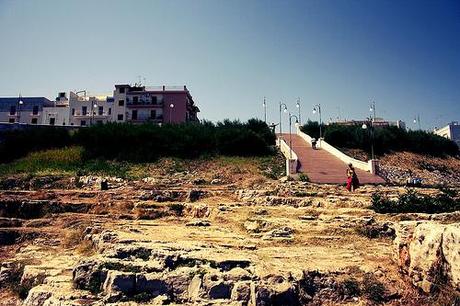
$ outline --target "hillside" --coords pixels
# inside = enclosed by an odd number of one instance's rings
[[[433,264],[428,257],[419,263],[425,265],[416,277],[409,266],[407,274],[401,274],[399,243],[404,239],[400,227],[404,222],[406,231],[415,230],[418,223],[404,220],[423,220],[434,229],[450,229],[460,221],[459,212],[439,214],[378,214],[369,208],[373,192],[378,191],[394,198],[406,192],[403,188],[364,186],[352,195],[341,186],[318,185],[302,182],[268,178],[284,166],[282,160],[262,158],[217,158],[208,160],[190,160],[164,159],[155,163],[127,166],[131,175],[124,178],[108,177],[109,190],[100,190],[101,176],[55,173],[51,176],[41,171],[40,176],[6,175],[0,181],[10,189],[0,191],[0,243],[2,262],[0,273],[0,300],[8,306],[23,301],[24,305],[142,305],[182,304],[188,305],[345,305],[387,304],[428,305],[453,302],[458,297],[449,280],[443,281],[443,295],[425,284],[436,282],[425,268]],[[454,263],[447,254],[442,261],[443,266],[452,268],[447,277],[458,277]],[[437,189],[418,190],[428,196],[439,194]]]

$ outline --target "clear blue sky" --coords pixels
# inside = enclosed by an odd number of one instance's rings
[[[57,92],[83,88],[95,93],[111,92],[115,83],[134,83],[141,74],[149,85],[187,85],[202,111],[199,117],[214,120],[228,118],[245,120],[253,116],[263,117],[262,100],[265,95],[268,100],[268,116],[270,122],[278,121],[278,103],[281,99],[295,112],[295,100],[300,96],[302,103],[302,118],[317,118],[311,111],[313,104],[321,103],[324,119],[340,117],[360,119],[369,115],[369,100],[376,99],[378,117],[404,120],[412,129],[414,116],[420,113],[422,128],[431,128],[460,118],[460,1],[405,1],[303,0],[299,1],[197,0],[156,0],[134,1],[53,0],[27,1],[0,0],[0,95],[27,95],[55,97]]]

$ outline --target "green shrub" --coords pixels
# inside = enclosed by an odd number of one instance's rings
[[[369,129],[364,130],[360,125],[344,126],[336,124],[322,125],[323,136],[327,142],[334,146],[341,148],[358,149],[364,150],[370,154],[371,150],[371,145],[373,142],[375,155],[381,155],[393,151],[406,151],[437,156],[449,155],[454,156],[459,153],[459,149],[456,143],[443,137],[423,131],[406,131],[395,126],[375,128],[373,137],[373,141]],[[301,127],[302,131],[314,138],[319,138],[319,123],[310,121]]]
[[[275,136],[265,123],[254,119],[245,123],[227,120],[214,124],[210,122],[191,124],[166,125],[160,126],[152,124],[143,124],[139,125],[110,123],[79,130],[74,137],[76,142],[85,148],[85,158],[97,158],[113,160],[120,160],[138,162],[147,162],[154,161],[161,157],[195,158],[205,155],[256,156],[271,155],[275,139]]]
[[[300,173],[298,177],[300,181],[305,182],[309,182],[309,178],[307,174],[303,173]]]
[[[0,131],[0,162],[8,162],[26,155],[30,152],[46,149],[55,148],[61,148],[70,145],[72,141],[71,136],[69,131],[65,129],[49,126],[51,127],[30,127],[22,129]]]
[[[458,211],[460,210],[460,200],[455,192],[451,190],[449,191],[441,190],[441,193],[435,196],[421,195],[415,191],[410,189],[404,194],[400,195],[398,199],[394,200],[390,199],[386,196],[380,193],[373,193],[371,200],[371,208],[378,213],[427,213],[431,214]]]

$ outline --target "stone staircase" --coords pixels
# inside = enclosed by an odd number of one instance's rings
[[[307,174],[311,182],[318,183],[340,184],[346,182],[346,174],[347,164],[325,150],[317,149],[313,149],[309,143],[308,143],[299,136],[295,134],[292,134],[292,150],[297,154],[299,162],[298,172]],[[386,183],[384,179],[369,172],[355,168],[361,184],[381,184]],[[288,145],[290,144],[290,139],[289,134],[282,134],[277,137],[283,138]]]

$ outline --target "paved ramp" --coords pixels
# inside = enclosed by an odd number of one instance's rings
[[[309,143],[296,134],[292,134],[292,150],[297,154],[300,165],[297,171],[307,174],[311,182],[318,183],[322,183],[341,184],[346,182],[346,174],[347,164],[328,152],[320,149],[314,150]],[[361,184],[381,184],[385,183],[384,179],[369,172],[355,168],[357,174]],[[289,134],[282,134],[282,137],[289,146]]]

